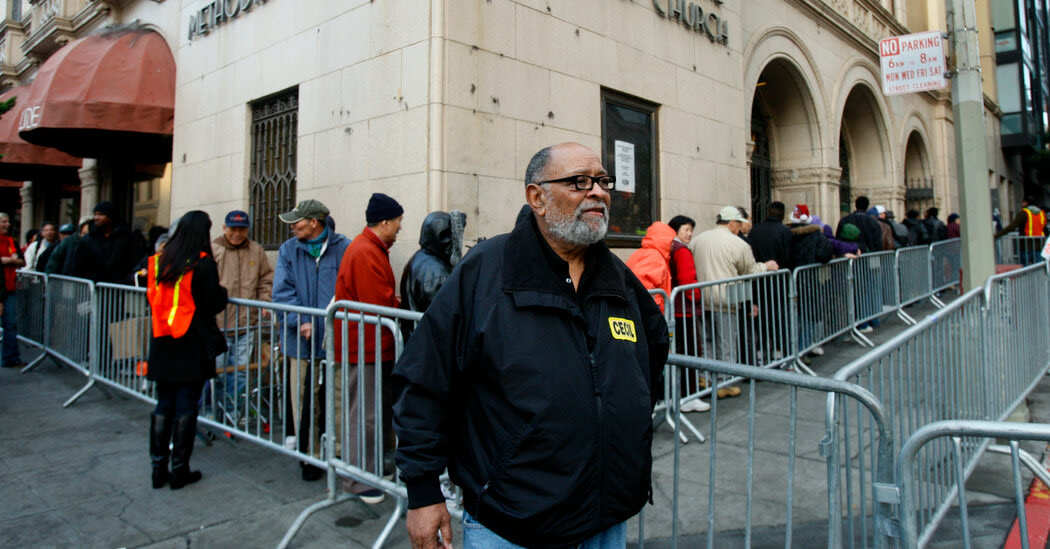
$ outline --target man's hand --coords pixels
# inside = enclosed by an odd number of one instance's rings
[[[408,510],[406,520],[406,528],[410,537],[412,549],[453,549],[451,519],[446,506],[444,502]],[[440,542],[438,536],[439,532],[441,536]]]
[[[312,333],[312,323],[305,323],[300,325],[299,332],[302,337],[308,340],[311,339]]]
[[[775,271],[779,269],[777,262],[773,260],[769,260],[764,263],[764,264],[767,268],[770,271]]]

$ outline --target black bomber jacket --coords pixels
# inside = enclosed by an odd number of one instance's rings
[[[437,479],[447,466],[453,481],[464,490],[464,507],[476,520],[505,539],[525,547],[548,548],[572,546],[638,513],[651,494],[652,409],[660,394],[669,339],[666,321],[645,288],[603,242],[589,247],[578,291],[572,288],[567,263],[553,254],[530,215],[509,233],[483,242],[465,257],[436,296],[394,369],[395,427],[400,442],[396,457],[408,490],[410,509],[443,502]]]

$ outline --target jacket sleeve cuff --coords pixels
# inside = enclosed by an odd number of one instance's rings
[[[415,509],[439,503],[445,502],[445,498],[441,490],[440,485],[439,476],[436,475],[432,476],[426,476],[420,479],[405,483],[408,497],[408,509]]]

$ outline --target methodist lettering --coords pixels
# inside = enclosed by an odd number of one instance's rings
[[[710,40],[724,45],[728,43],[729,34],[727,21],[723,20],[718,14],[704,11],[698,4],[684,0],[652,0],[653,5],[658,14],[672,20],[677,20],[685,26],[699,33],[705,34]]]
[[[208,35],[211,30],[237,17],[242,13],[248,12],[257,4],[264,4],[268,0],[211,0],[190,15],[188,39],[192,41],[195,37]]]

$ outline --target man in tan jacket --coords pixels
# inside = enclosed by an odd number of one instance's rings
[[[776,261],[756,262],[749,245],[737,236],[746,221],[736,206],[726,206],[720,212],[715,227],[694,237],[689,246],[694,256],[698,281],[703,282],[720,280],[779,269]],[[713,353],[707,353],[709,357],[728,362],[737,362],[740,334],[735,333],[738,327],[741,305],[750,301],[751,282],[745,281],[702,288],[702,293],[705,311],[710,320],[705,331],[714,344],[706,346]]]
[[[234,210],[226,215],[222,235],[212,241],[212,251],[219,270],[220,284],[228,290],[229,297],[261,301],[271,301],[274,272],[262,247],[248,238],[250,223],[246,212]],[[217,367],[221,370],[230,366],[245,366],[251,362],[253,338],[249,328],[257,323],[260,312],[247,307],[230,304],[225,311],[217,316],[218,326],[225,334],[229,351],[217,358]],[[231,391],[232,387],[227,385],[227,391]]]

